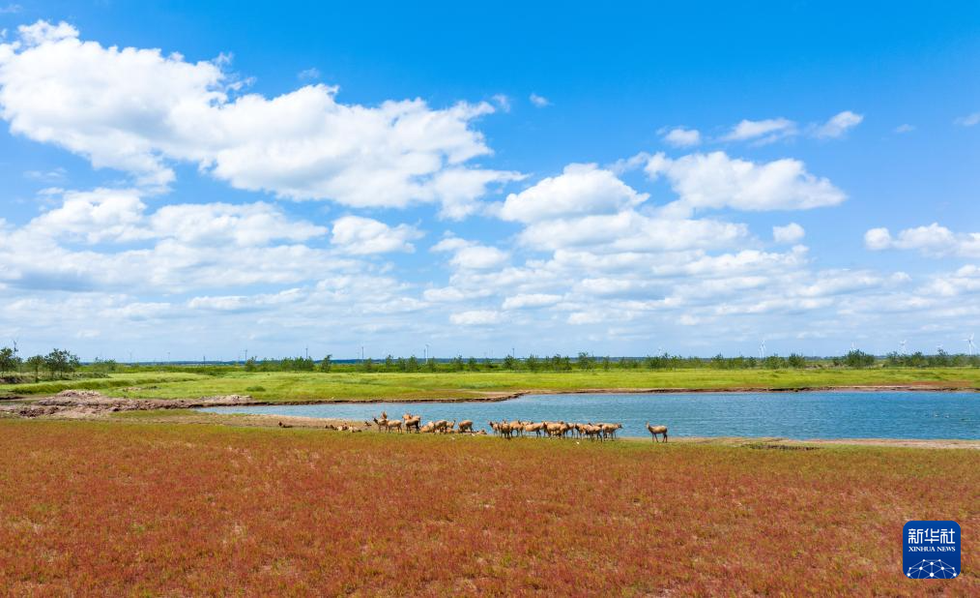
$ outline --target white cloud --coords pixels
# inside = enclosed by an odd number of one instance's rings
[[[541,293],[532,293],[528,294],[519,294],[514,296],[506,297],[501,307],[506,310],[542,307],[553,305],[559,302],[562,297],[561,295]]]
[[[699,131],[695,129],[687,129],[682,127],[678,127],[670,130],[663,135],[663,140],[667,143],[675,147],[690,147],[699,145],[701,142],[701,135]]]
[[[818,138],[838,138],[844,135],[850,129],[863,122],[864,116],[850,111],[843,111],[832,117],[825,123],[816,127],[813,131],[813,135]]]
[[[954,120],[954,124],[966,127],[971,127],[980,124],[980,112],[977,112],[958,118]]]
[[[21,5],[17,4],[9,4],[3,7],[0,7],[0,14],[16,14],[22,12],[23,9]]]
[[[680,198],[666,208],[669,213],[685,215],[694,210],[730,208],[750,211],[773,210],[796,210],[837,205],[847,197],[826,178],[819,178],[807,172],[803,163],[794,159],[782,159],[764,163],[758,163],[732,158],[720,151],[707,154],[691,154],[675,160],[659,153],[651,157],[644,169],[652,180],[664,175]]]
[[[282,240],[298,242],[325,235],[328,229],[305,221],[291,220],[276,206],[261,201],[249,204],[210,203],[206,204],[175,204],[162,207],[150,217],[150,227],[155,236],[174,239],[190,245],[219,245],[232,244],[240,247],[265,245],[275,240]]]
[[[28,229],[33,232],[67,240],[80,240],[92,244],[107,241],[126,242],[150,237],[154,235],[145,225],[143,213],[146,207],[135,190],[127,189],[108,189],[102,188],[87,192],[69,191],[64,194],[62,205],[39,216],[28,225]]]
[[[331,241],[343,251],[350,254],[361,255],[394,252],[414,252],[414,247],[409,241],[421,238],[422,234],[415,228],[409,225],[401,224],[395,227],[391,227],[384,223],[373,219],[354,216],[344,216],[334,221],[332,231]]]
[[[417,202],[444,203],[449,217],[460,217],[476,210],[475,200],[492,184],[512,180],[517,174],[465,166],[468,161],[491,153],[481,134],[470,126],[474,120],[495,110],[492,105],[459,103],[446,109],[432,110],[421,100],[387,101],[376,107],[337,103],[338,88],[314,84],[270,99],[257,94],[237,95],[242,83],[222,70],[224,60],[188,62],[178,54],[164,55],[158,50],[105,47],[96,42],[82,42],[73,26],[42,22],[19,28],[21,41],[0,45],[0,107],[13,132],[37,141],[58,145],[90,160],[96,168],[110,167],[133,174],[141,185],[165,186],[174,180],[173,162],[189,162],[240,189],[266,191],[290,199],[330,199],[351,207],[402,207]]]
[[[532,92],[529,97],[529,99],[533,105],[539,108],[547,107],[551,104],[549,100],[542,96]]]
[[[723,222],[707,219],[686,219],[649,217],[631,210],[615,214],[590,216],[537,222],[527,227],[520,235],[521,244],[537,249],[552,250],[576,247],[591,247],[594,251],[607,252],[679,251],[695,248],[716,248],[728,246],[747,237],[747,230],[744,225]]]
[[[507,263],[510,254],[495,247],[488,246],[455,237],[447,237],[430,249],[436,252],[449,252],[453,253],[450,263],[454,266],[461,269],[481,270],[495,268]]]
[[[898,134],[902,134],[909,133],[915,130],[915,126],[907,123],[905,123],[898,126],[893,131]]]
[[[493,102],[504,112],[511,112],[511,101],[509,97],[505,94],[500,93],[492,96]]]
[[[793,244],[798,242],[803,239],[805,235],[805,231],[803,227],[796,223],[791,223],[784,226],[774,226],[772,230],[774,243]]]
[[[498,324],[503,320],[501,312],[490,310],[472,310],[463,312],[451,314],[449,319],[452,324],[460,326],[481,326]]]
[[[561,175],[544,179],[524,191],[508,195],[499,213],[502,219],[529,223],[562,216],[615,212],[638,205],[648,199],[648,194],[639,193],[618,179],[611,171],[598,168],[596,164],[572,164],[565,167]]]
[[[955,233],[949,229],[936,223],[930,225],[906,229],[899,232],[897,236],[893,237],[887,228],[877,228],[868,230],[865,235],[865,244],[868,249],[878,251],[890,249],[911,250],[916,250],[926,255],[937,257],[947,256],[980,257],[980,233]]]
[[[780,118],[768,119],[758,121],[742,120],[726,135],[720,138],[724,141],[743,141],[762,138],[761,143],[767,143],[788,136],[794,135],[798,132],[795,122],[781,117]]]

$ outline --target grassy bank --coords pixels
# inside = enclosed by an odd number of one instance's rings
[[[13,594],[199,595],[232,593],[289,595],[347,593],[421,595],[549,593],[611,595],[796,595],[974,593],[980,592],[976,535],[963,534],[963,575],[956,580],[925,583],[901,576],[901,528],[908,519],[955,519],[967,530],[980,526],[980,455],[975,452],[868,448],[826,448],[798,451],[673,444],[504,441],[492,438],[442,438],[329,433],[322,431],[108,423],[0,421],[0,587]]]
[[[247,394],[261,400],[291,402],[306,401],[408,399],[471,399],[524,390],[638,389],[643,388],[732,389],[800,389],[840,386],[885,385],[920,385],[926,387],[980,388],[980,368],[946,368],[924,369],[903,368],[782,370],[716,370],[699,368],[674,370],[602,370],[543,373],[497,371],[489,372],[389,373],[339,372],[335,373],[249,372],[234,369],[208,374],[186,372],[146,371],[78,381],[49,382],[1,387],[0,391],[9,394],[50,394],[66,388],[98,389],[109,395],[136,398],[194,398],[214,395]]]

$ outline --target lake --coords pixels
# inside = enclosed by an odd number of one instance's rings
[[[780,437],[796,439],[874,438],[921,439],[980,439],[980,395],[973,393],[925,392],[834,392],[746,393],[575,394],[529,395],[501,402],[404,402],[221,407],[200,409],[207,412],[256,414],[366,420],[376,417],[385,409],[392,420],[407,412],[423,415],[423,422],[441,419],[473,420],[477,429],[488,429],[487,420],[514,420],[588,422],[618,422],[624,425],[621,436],[649,436],[645,428],[646,422],[668,425],[671,436],[713,436]]]

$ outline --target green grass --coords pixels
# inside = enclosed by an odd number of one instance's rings
[[[938,369],[900,369],[728,370],[692,369],[669,371],[644,370],[576,371],[564,373],[493,372],[387,373],[338,372],[334,373],[245,372],[241,370],[214,375],[165,372],[143,372],[139,374],[114,374],[108,378],[9,386],[5,388],[9,394],[51,394],[67,388],[96,389],[112,396],[136,398],[194,398],[213,395],[248,394],[259,400],[288,402],[405,399],[469,399],[485,397],[489,394],[531,390],[563,391],[593,389],[684,388],[719,390],[741,388],[801,389],[831,386],[918,384],[929,386],[980,388],[980,368],[942,368]]]
[[[0,397],[15,395],[42,395],[55,394],[63,390],[73,389],[97,390],[111,394],[115,394],[111,390],[117,390],[124,387],[137,386],[145,387],[184,381],[200,380],[208,377],[198,374],[159,372],[141,372],[137,373],[119,373],[113,374],[106,378],[95,378],[48,380],[35,383],[8,385],[0,386]],[[150,392],[156,388],[145,388]]]

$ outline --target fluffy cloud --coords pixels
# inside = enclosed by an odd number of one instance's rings
[[[391,227],[384,223],[373,219],[354,216],[345,216],[334,221],[332,231],[332,243],[347,253],[359,255],[394,252],[414,252],[414,247],[409,241],[422,237],[421,233],[412,226],[402,224],[395,227]]]
[[[866,247],[871,250],[877,251],[889,249],[916,250],[926,255],[937,257],[947,256],[980,257],[980,233],[955,233],[949,229],[936,223],[932,224],[903,230],[893,237],[887,228],[876,228],[867,231],[864,238]]]
[[[699,145],[701,142],[701,135],[699,131],[695,129],[687,129],[682,127],[678,127],[670,130],[663,135],[663,140],[667,143],[675,147],[690,147]]]
[[[457,268],[481,270],[499,267],[508,261],[509,254],[495,247],[480,244],[455,237],[447,237],[431,248],[433,252],[449,252],[453,254],[450,263]]]
[[[651,156],[644,170],[654,180],[664,175],[680,199],[666,207],[670,213],[687,214],[694,210],[730,208],[751,211],[774,210],[795,210],[837,205],[845,200],[845,194],[825,178],[819,178],[807,172],[803,163],[794,159],[782,159],[764,163],[756,163],[730,157],[721,151],[708,154],[691,154],[675,160],[668,158],[662,153]]]
[[[600,168],[594,164],[572,164],[565,167],[561,175],[544,179],[522,192],[509,194],[500,211],[502,219],[528,223],[551,219],[557,217],[601,213],[612,213],[638,205],[648,199],[648,194],[639,193],[618,179],[614,173]]]
[[[579,218],[553,220],[534,223],[526,228],[519,237],[523,245],[539,249],[550,250],[573,247],[590,247],[595,251],[608,252],[653,251],[676,251],[695,248],[718,248],[728,246],[747,237],[747,228],[743,225],[705,219],[690,219],[662,218],[647,216],[631,210],[627,210],[616,214],[588,216]]]
[[[121,242],[147,238],[154,235],[145,225],[143,214],[146,207],[137,191],[130,189],[108,189],[102,188],[86,192],[70,191],[64,194],[62,205],[43,214],[32,221],[27,228],[34,232],[72,240],[81,240],[91,244],[107,241]]]
[[[777,243],[791,244],[796,243],[803,239],[805,235],[805,231],[803,227],[796,223],[791,223],[784,226],[774,226],[772,230],[773,232],[773,240]]]
[[[450,314],[450,323],[461,326],[481,326],[497,324],[501,322],[503,318],[501,313],[493,310],[472,310],[459,313]]]
[[[532,293],[528,294],[520,294],[505,298],[501,308],[506,310],[542,307],[553,305],[559,302],[562,297],[561,295],[541,293]]]
[[[775,118],[756,121],[748,120],[743,120],[733,127],[731,131],[720,139],[724,141],[744,141],[762,138],[760,143],[767,143],[784,137],[793,135],[797,133],[796,122],[783,118]]]
[[[814,128],[813,135],[818,138],[838,138],[844,135],[850,129],[860,124],[863,120],[864,116],[850,111],[843,111],[832,117],[825,123]]]
[[[351,207],[402,207],[414,202],[439,202],[449,217],[461,217],[478,209],[476,201],[491,184],[513,180],[517,174],[465,166],[471,159],[491,153],[481,134],[470,126],[474,120],[495,110],[489,103],[459,104],[446,109],[432,110],[421,100],[387,101],[376,107],[339,104],[336,87],[313,84],[271,99],[255,94],[238,95],[243,84],[222,70],[222,60],[191,63],[178,54],[164,56],[159,50],[109,47],[80,40],[78,31],[64,23],[53,25],[42,21],[19,29],[20,41],[0,45],[0,107],[13,132],[41,142],[56,144],[88,159],[96,168],[109,167],[133,174],[141,185],[163,186],[174,180],[171,161],[188,161],[237,188],[268,192],[290,199],[330,199]]]

